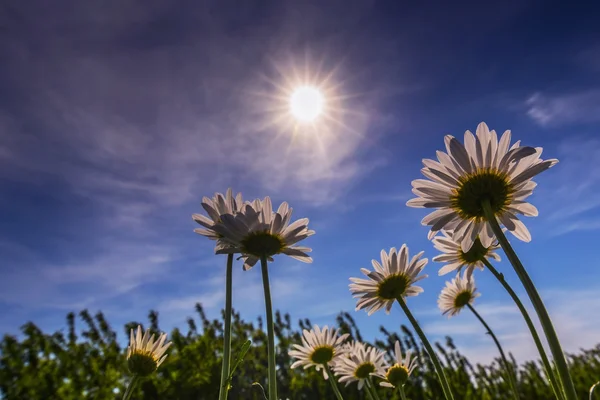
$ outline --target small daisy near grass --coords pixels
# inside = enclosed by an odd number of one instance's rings
[[[257,199],[244,205],[238,213],[221,215],[221,223],[214,226],[214,230],[220,235],[217,245],[217,254],[241,253],[243,257],[258,258],[263,256],[270,257],[279,254],[284,254],[304,262],[311,263],[312,259],[307,253],[312,252],[310,248],[293,245],[316,233],[308,228],[309,219],[303,218],[291,223],[292,208],[284,201],[274,213],[271,201],[269,197],[265,197],[264,200]],[[251,265],[246,262],[245,269],[249,269]]]
[[[128,367],[131,373],[140,377],[145,377],[150,375],[160,366],[167,356],[165,352],[173,342],[166,342],[167,334],[163,332],[154,342],[155,334],[150,335],[149,329],[142,336],[142,331],[141,326],[138,326],[135,336],[132,328],[130,332],[130,343],[127,350]]]
[[[483,259],[490,258],[500,262],[500,256],[495,252],[500,246],[495,243],[486,248],[477,237],[472,247],[466,252],[462,250],[460,243],[455,241],[451,232],[442,229],[441,234],[432,239],[435,248],[443,253],[432,258],[434,262],[446,263],[437,273],[441,276],[453,271],[461,272],[464,267],[466,275],[470,280],[475,268],[484,269]]]
[[[324,379],[328,379],[326,368],[336,364],[345,351],[343,344],[349,334],[339,335],[339,329],[335,330],[325,326],[321,328],[315,324],[312,330],[303,330],[302,345],[294,344],[294,350],[289,350],[289,355],[297,360],[291,366],[291,368],[304,367],[304,369],[314,366],[317,371],[323,370]]]
[[[446,282],[446,286],[442,290],[438,300],[438,305],[443,315],[447,315],[450,317],[457,315],[466,306],[473,303],[475,299],[480,296],[475,286],[474,278],[471,277],[470,279],[465,276],[461,277],[459,273],[452,281]]]
[[[389,313],[395,301],[401,297],[416,296],[424,290],[420,287],[413,284],[427,277],[427,275],[419,275],[429,260],[421,257],[425,252],[421,252],[410,258],[408,247],[404,243],[398,252],[394,247],[389,252],[381,251],[381,262],[372,259],[373,271],[364,268],[360,269],[368,279],[356,278],[351,278],[350,290],[357,301],[356,310],[366,309],[369,315],[383,308]]]
[[[400,343],[396,340],[395,347],[395,363],[382,373],[378,373],[374,375],[384,380],[380,384],[381,386],[394,388],[401,387],[407,382],[409,377],[417,366],[417,359],[412,357],[411,349],[407,351],[405,357],[403,357],[400,347]]]
[[[437,209],[424,218],[422,224],[431,226],[430,239],[441,229],[452,230],[454,239],[461,244],[463,250],[468,251],[478,237],[484,247],[489,247],[494,239],[494,234],[484,214],[483,204],[487,201],[496,218],[515,236],[522,241],[529,242],[531,238],[529,231],[516,215],[535,216],[539,215],[537,209],[525,200],[532,194],[536,184],[530,179],[557,163],[557,159],[541,160],[542,148],[520,146],[520,140],[510,146],[511,132],[506,130],[499,140],[495,131],[490,131],[487,125],[482,122],[477,127],[476,136],[467,130],[464,135],[464,145],[451,135],[445,136],[446,152],[437,151],[437,160],[423,159],[424,167],[421,171],[426,178],[412,181],[413,193],[419,197],[407,201],[407,205],[412,207]]]
[[[375,348],[359,342],[353,342],[351,346],[347,346],[348,352],[346,357],[340,357],[334,367],[335,374],[340,377],[339,382],[348,385],[353,382],[358,382],[358,389],[361,390],[365,384],[365,382],[372,374],[383,374],[386,367],[385,358],[384,360],[385,353]]]

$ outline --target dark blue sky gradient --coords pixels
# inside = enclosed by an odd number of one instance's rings
[[[483,121],[500,133],[509,128],[524,144],[544,147],[544,157],[561,159],[559,165],[535,179],[540,184],[532,199],[541,216],[524,220],[534,236],[531,244],[514,243],[548,303],[569,350],[596,343],[600,327],[593,323],[600,277],[594,239],[600,227],[600,112],[600,6],[594,2],[503,1],[417,4],[397,1],[266,2],[128,1],[45,2],[35,1],[4,3],[0,9],[0,302],[0,333],[15,333],[29,319],[48,329],[61,329],[67,311],[103,310],[115,327],[131,320],[144,321],[148,309],[158,309],[163,330],[183,326],[196,301],[202,301],[211,317],[216,317],[223,301],[223,257],[212,256],[212,244],[193,233],[192,213],[201,211],[200,198],[231,186],[249,198],[270,195],[275,202],[289,201],[298,217],[309,217],[317,234],[305,242],[314,249],[314,264],[305,266],[280,256],[272,266],[275,306],[291,313],[293,318],[308,317],[321,324],[332,323],[338,311],[355,309],[346,284],[383,249],[407,243],[414,254],[424,248],[429,259],[436,254],[419,222],[426,212],[405,207],[413,179],[420,178],[421,158],[433,158],[447,132],[460,137]],[[445,280],[437,276],[438,265],[428,264],[425,293],[409,302],[432,336],[454,335],[464,351],[485,360],[495,353],[475,322],[467,315],[448,321],[438,314],[435,302]],[[305,76],[334,94],[335,121],[304,136],[283,117],[285,90]],[[477,273],[481,309],[521,361],[535,354],[522,325],[507,299],[486,273]],[[244,273],[236,268],[234,305],[249,320],[263,313],[259,270]],[[406,322],[396,308],[391,316],[354,314],[369,337],[376,335],[379,323],[393,329]],[[499,266],[519,288],[508,264]]]

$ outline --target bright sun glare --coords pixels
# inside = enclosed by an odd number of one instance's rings
[[[320,91],[317,88],[309,86],[305,86],[295,89],[290,99],[290,109],[293,116],[298,120],[302,122],[312,122],[322,113],[324,106],[324,97]]]

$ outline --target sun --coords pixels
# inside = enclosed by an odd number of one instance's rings
[[[290,111],[294,118],[300,122],[314,122],[323,112],[325,103],[325,99],[322,93],[316,87],[310,86],[301,86],[294,90],[290,98]]]

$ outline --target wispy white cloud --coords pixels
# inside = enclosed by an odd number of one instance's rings
[[[541,293],[545,301],[564,350],[573,354],[583,348],[590,348],[597,344],[600,331],[595,315],[600,306],[600,300],[597,295],[598,288],[593,287],[577,290],[548,290]],[[503,303],[481,303],[474,306],[495,332],[506,351],[510,351],[520,363],[530,360],[539,359],[537,350],[526,325],[516,306],[511,307]],[[464,310],[460,315],[443,321],[438,320],[427,323],[424,328],[428,334],[442,336],[449,335],[453,337],[460,351],[476,362],[486,363],[498,356],[496,347],[485,333],[485,329],[468,310]],[[543,339],[544,335],[540,324],[536,323],[539,334]],[[534,309],[528,309],[533,320],[537,321]]]
[[[554,154],[561,162],[546,174],[552,174],[551,178],[546,180],[536,190],[535,199],[544,199],[540,206],[548,210],[547,214],[537,222],[549,228],[544,230],[546,235],[556,236],[576,231],[586,231],[600,229],[600,192],[598,188],[600,184],[600,167],[597,162],[600,155],[600,140],[581,136],[573,136],[561,141],[557,148],[557,153]]]
[[[109,241],[104,244],[106,251],[80,258],[76,261],[60,264],[52,263],[41,258],[29,249],[23,247],[9,246],[14,251],[18,251],[18,258],[31,260],[26,268],[13,268],[3,272],[4,279],[0,282],[0,301],[25,308],[29,310],[42,307],[45,309],[68,310],[99,306],[104,301],[130,291],[140,286],[168,276],[172,259],[172,249],[165,246],[151,246],[140,243],[136,244],[130,243],[123,244]]]
[[[570,93],[556,94],[544,94],[539,92],[532,95],[525,101],[528,116],[541,126],[556,126],[571,123],[577,123],[596,122],[600,121],[600,89],[589,89],[584,91]]]

